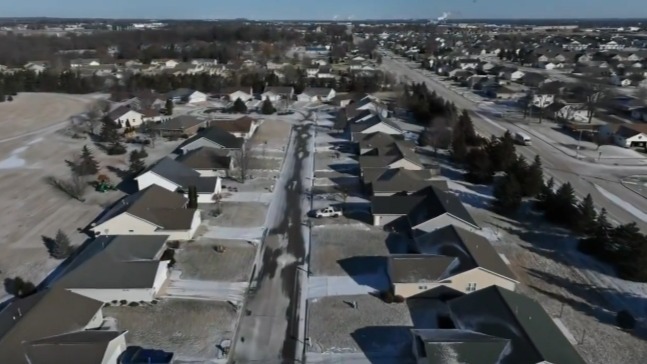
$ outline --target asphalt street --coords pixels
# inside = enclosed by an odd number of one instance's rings
[[[590,193],[599,208],[604,208],[608,211],[610,218],[617,222],[623,223],[636,222],[643,231],[647,231],[647,222],[639,212],[647,212],[647,199],[632,191],[621,184],[622,178],[633,175],[647,174],[647,167],[605,165],[579,160],[565,154],[556,148],[550,140],[542,140],[538,138],[533,138],[533,146],[517,146],[517,151],[529,160],[533,160],[536,154],[540,155],[544,166],[545,174],[554,178],[557,183],[570,182],[580,198]],[[483,106],[450,89],[439,81],[427,76],[405,64],[405,61],[386,55],[383,59],[382,68],[394,73],[402,80],[419,83],[424,83],[441,97],[454,103],[458,108],[467,110],[472,114],[475,127],[478,132],[486,136],[494,135],[501,136],[509,129],[512,133],[523,130],[514,124],[499,117],[486,117]],[[630,204],[633,208],[626,208]]]
[[[281,171],[281,175],[275,187],[275,194],[269,209],[266,224],[269,228],[261,246],[260,261],[257,265],[256,273],[252,279],[250,293],[242,314],[235,345],[230,358],[232,363],[291,363],[300,362],[303,350],[302,333],[299,324],[303,322],[302,313],[302,297],[303,275],[303,266],[307,259],[307,248],[303,225],[304,209],[309,205],[304,185],[309,175],[313,158],[310,146],[313,138],[311,123],[293,126],[290,142]]]

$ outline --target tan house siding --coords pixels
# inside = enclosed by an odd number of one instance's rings
[[[156,234],[157,226],[143,220],[135,217],[127,213],[122,213],[94,227],[92,230],[101,235],[152,235]]]
[[[402,283],[397,283],[393,284],[393,290],[395,295],[399,295],[405,298],[408,298],[417,294],[430,290],[439,286],[445,286],[464,293],[471,293],[468,289],[470,283],[475,285],[475,290],[482,289],[494,285],[513,291],[516,289],[516,281],[495,274],[481,268],[476,268],[448,278],[442,281],[436,282]]]
[[[119,356],[127,349],[127,345],[125,337],[126,332],[125,332],[119,336],[111,341],[108,345],[101,364],[117,364]]]
[[[478,230],[473,226],[462,221],[448,214],[444,214],[435,218],[422,223],[412,228],[412,230],[420,230],[426,232],[431,232],[438,229],[452,224],[471,232],[475,232]]]

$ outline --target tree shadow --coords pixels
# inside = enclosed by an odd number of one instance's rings
[[[632,330],[627,330],[628,333],[643,340],[647,339],[647,323],[645,317],[645,313],[647,309],[647,297],[635,295],[630,293],[618,291],[614,289],[602,288],[598,286],[584,284],[573,281],[567,278],[561,277],[545,272],[532,269],[528,269],[528,274],[549,284],[561,287],[580,300],[565,296],[562,294],[545,290],[533,285],[528,285],[533,289],[568,306],[577,311],[595,318],[600,322],[617,328],[616,315],[618,311],[627,309],[636,319],[636,327]]]
[[[492,208],[492,201],[494,200],[479,195],[475,193],[471,193],[467,192],[454,190],[454,192],[464,204],[467,204],[475,208],[481,209],[488,210]]]
[[[83,243],[78,246],[72,246],[72,251],[68,257],[64,260],[37,285],[38,290],[44,289],[50,287],[57,279],[61,277],[67,272],[80,265],[88,259],[79,259],[86,252],[91,244],[96,241],[94,238],[88,238]],[[53,239],[43,236],[43,240],[47,239],[53,241]]]
[[[37,288],[34,284],[19,277],[6,277],[3,282],[5,291],[9,294],[17,298],[24,298],[37,292]]]
[[[52,238],[47,236],[42,235],[41,238],[50,256],[51,257],[54,253],[55,248],[56,244],[55,239]]]
[[[366,327],[355,330],[351,335],[370,363],[375,364],[397,363],[410,364],[415,362],[411,349],[412,343],[411,327],[401,326],[373,326],[371,327]]]
[[[137,182],[133,179],[133,175],[129,172],[113,166],[107,166],[108,170],[116,174],[121,180],[115,187],[119,190],[127,194],[132,194],[138,191],[138,187]]]
[[[387,258],[384,256],[355,256],[338,260],[337,262],[344,271],[358,284],[370,287],[377,291],[383,291],[388,289],[389,287],[387,271]]]

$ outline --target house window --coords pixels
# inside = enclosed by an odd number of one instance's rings
[[[427,286],[419,286],[418,288],[421,290],[426,290],[427,288]]]
[[[472,292],[476,290],[476,283],[468,283],[467,290],[467,292]]]
[[[135,231],[133,230],[127,230],[131,233],[133,233]]]

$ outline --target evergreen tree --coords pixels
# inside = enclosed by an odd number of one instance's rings
[[[116,140],[108,147],[107,152],[110,155],[120,155],[125,154],[127,153],[127,149],[117,140]]]
[[[505,172],[510,175],[511,175],[518,181],[520,185],[524,185],[526,181],[527,176],[529,167],[526,161],[525,157],[519,155],[515,155],[512,162],[508,167]]]
[[[134,175],[139,173],[140,172],[145,169],[146,166],[138,150],[132,150],[129,156],[129,172]]]
[[[112,143],[116,142],[119,138],[118,131],[118,126],[110,119],[106,117],[102,121],[102,127],[99,135],[102,141],[108,143]]]
[[[483,148],[474,148],[467,154],[466,163],[467,174],[465,176],[466,180],[473,183],[482,184],[491,183],[494,175],[491,163],[487,153]]]
[[[547,182],[542,184],[540,192],[537,196],[537,201],[536,206],[541,210],[545,210],[548,204],[553,200],[554,196],[554,179],[551,177]]]
[[[188,189],[188,203],[187,207],[191,209],[196,209],[198,206],[198,195],[196,186],[189,186]]]
[[[171,116],[173,114],[173,110],[174,106],[173,102],[171,99],[167,99],[165,105],[165,113],[167,116]]]
[[[129,120],[126,120],[125,124],[126,130],[126,132],[129,132],[131,127],[131,124]]]
[[[462,134],[464,138],[467,145],[471,146],[475,146],[479,144],[479,139],[474,129],[473,123],[467,111],[468,110],[463,110],[458,120],[456,127],[456,131]]]
[[[235,113],[246,113],[247,111],[247,107],[245,103],[239,98],[237,98],[233,104],[232,108],[231,106],[231,111]]]
[[[522,190],[520,185],[515,176],[511,174],[506,174],[506,176],[498,180],[493,190],[493,195],[496,199],[494,203],[495,208],[504,213],[508,213],[515,212],[520,207],[522,200]]]
[[[545,215],[548,220],[552,222],[562,224],[570,227],[574,227],[578,219],[578,211],[573,187],[568,182],[559,187],[551,200],[547,201]]]
[[[261,109],[261,113],[265,115],[269,115],[275,113],[276,111],[271,101],[267,98],[263,101],[263,103]]]
[[[466,143],[463,135],[456,133],[454,133],[452,137],[451,148],[451,157],[454,162],[459,163],[464,163],[466,159],[468,152]]]
[[[89,148],[85,144],[82,150],[81,155],[75,172],[80,176],[89,176],[98,173],[99,167],[98,169],[98,164]]]
[[[71,248],[71,244],[69,238],[62,230],[58,230],[58,231],[49,248],[50,250],[50,254],[53,258],[58,259],[64,259],[68,257],[71,253],[72,249]]]
[[[494,171],[506,171],[516,157],[516,152],[513,138],[509,131],[507,131],[502,137],[494,139],[494,138],[489,142],[486,149],[487,149]]]
[[[537,154],[532,164],[528,168],[526,176],[522,185],[523,195],[529,197],[534,197],[540,194],[544,183],[543,176],[543,169],[540,157]]]
[[[148,154],[145,147],[142,145],[138,153],[140,158],[143,158],[141,159],[148,157]]]
[[[591,195],[587,193],[587,195],[578,206],[579,215],[578,226],[579,231],[587,234],[593,232],[595,228],[596,224],[597,215],[594,206],[593,200]]]

